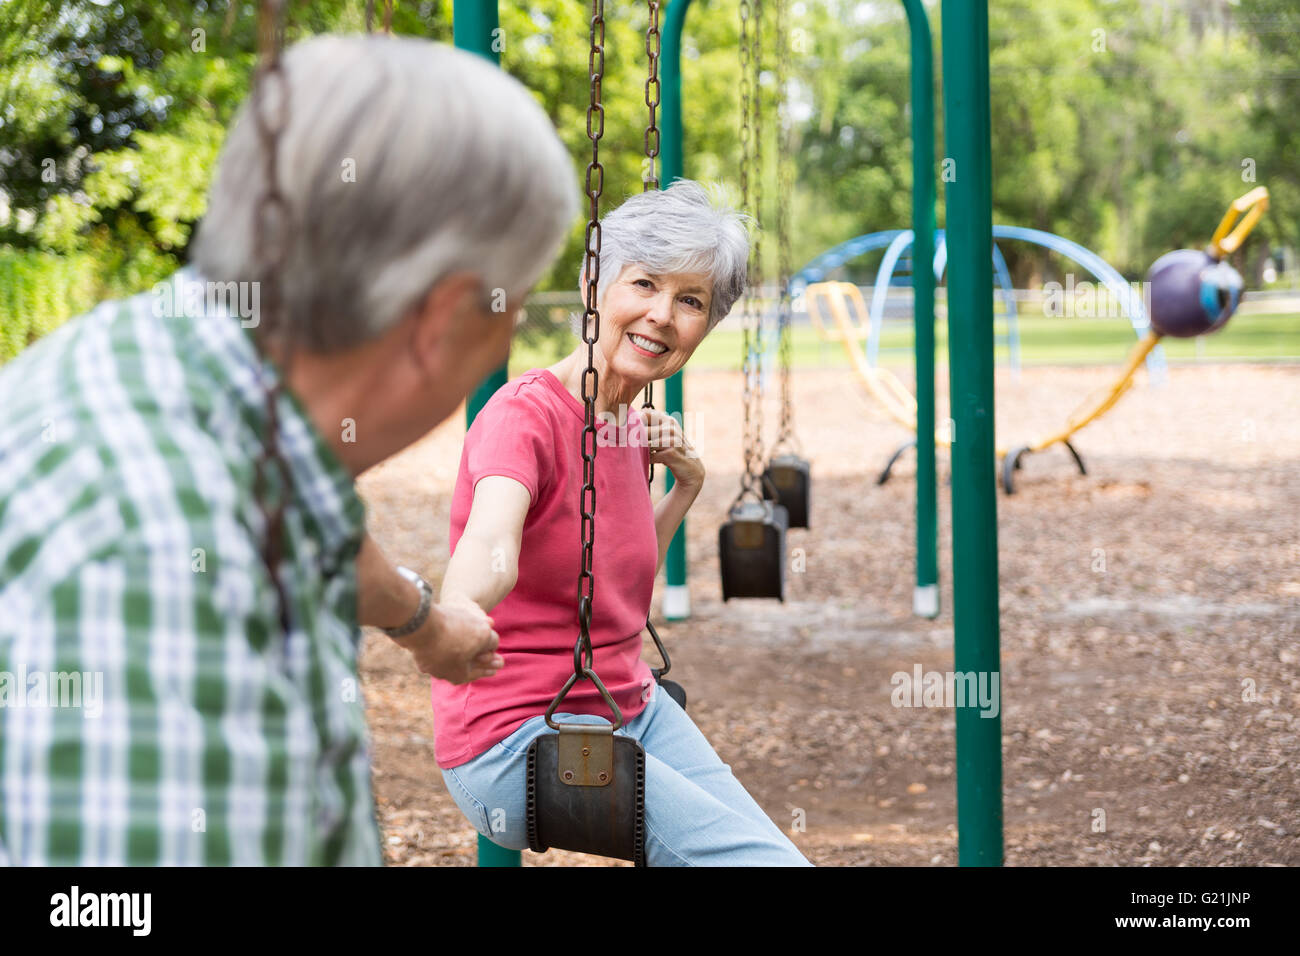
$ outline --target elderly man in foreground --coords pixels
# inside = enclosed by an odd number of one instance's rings
[[[514,313],[554,256],[578,209],[571,161],[542,110],[522,86],[480,58],[441,45],[401,37],[316,38],[285,54],[290,113],[277,141],[279,180],[290,214],[275,275],[254,252],[265,155],[247,107],[228,134],[192,265],[149,294],[101,306],[35,344],[0,372],[0,862],[24,864],[376,864],[381,861],[357,668],[359,623],[386,627],[427,673],[458,683],[500,668],[491,618],[469,600],[433,605],[427,581],[389,564],[367,536],[354,477],[423,436],[508,356]],[[255,306],[273,281],[280,305],[264,324]]]

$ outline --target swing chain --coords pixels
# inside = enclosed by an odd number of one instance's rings
[[[599,157],[599,141],[604,131],[604,115],[601,97],[604,62],[605,21],[603,0],[592,0],[589,64],[590,94],[587,115],[587,133],[592,145],[592,158],[586,169],[586,192],[589,202],[589,214],[585,234],[586,296],[582,337],[587,346],[587,364],[582,376],[582,393],[584,404],[584,425],[582,435],[583,481],[580,500],[582,553],[578,585],[580,634],[575,648],[575,679],[590,673],[594,658],[590,635],[590,622],[594,597],[593,559],[595,512],[596,401],[598,391],[598,373],[594,362],[595,346],[599,336],[600,316],[597,305],[601,244],[599,201],[603,186],[603,169]]]
[[[753,439],[750,448],[753,459],[749,469],[757,480],[764,470],[763,455],[763,374],[764,348],[764,297],[762,243],[763,199],[762,119],[762,34],[763,0],[753,0],[754,8],[753,54],[752,61],[753,72],[751,105],[753,112],[753,213],[758,227],[754,232],[752,284],[755,292],[755,352],[752,371],[755,380],[754,391],[754,420]]]
[[[750,62],[751,54],[749,33],[751,13],[750,0],[740,0],[739,6],[740,114],[740,171],[741,209],[747,213],[750,207],[751,115]],[[752,275],[752,246],[750,247],[751,263],[747,277],[741,312],[742,340],[742,393],[743,421],[742,434],[744,469],[741,478],[741,491],[737,501],[747,493],[754,493],[755,476],[752,471],[753,456],[751,451],[752,371],[751,332],[753,308],[752,295],[749,280]]]
[[[787,92],[790,63],[790,43],[786,28],[787,0],[777,0],[777,21],[778,64],[777,73],[778,119],[778,145],[777,164],[778,186],[776,222],[780,300],[778,309],[781,377],[781,416],[778,436],[773,447],[774,452],[785,443],[795,441],[793,433],[793,410],[790,386],[790,376],[792,360],[792,304],[790,291],[792,254],[790,239],[790,208],[792,193],[792,129]]]
[[[762,470],[762,398],[761,361],[763,346],[761,295],[762,289],[760,228],[754,228],[742,315],[743,443],[744,468],[737,502],[747,494],[753,494],[758,501],[764,500],[759,487]],[[740,10],[741,172],[741,205],[759,226],[762,195],[761,186],[761,125],[759,76],[761,72],[761,28],[762,0],[741,0]],[[751,166],[753,170],[751,204]]]
[[[645,84],[645,103],[648,109],[648,124],[644,136],[644,149],[647,160],[646,176],[643,182],[643,191],[659,188],[660,182],[656,172],[656,162],[660,149],[660,134],[656,119],[656,111],[661,101],[659,66],[661,39],[659,23],[660,0],[648,0],[648,12],[649,18],[646,36],[646,50],[648,61],[648,77]]]
[[[375,0],[367,0],[365,11],[365,27],[368,34],[373,32],[374,24],[374,12]],[[393,0],[385,0],[384,23],[384,33],[391,34],[391,28],[393,13]]]
[[[267,339],[278,339],[282,350],[280,372],[266,388],[267,439],[254,462],[254,497],[265,522],[266,534],[262,556],[277,597],[281,628],[287,638],[289,630],[289,601],[278,569],[283,555],[285,506],[289,496],[290,477],[288,467],[280,451],[278,406],[291,363],[292,320],[284,314],[281,279],[287,256],[289,205],[279,186],[278,144],[289,117],[289,89],[282,62],[286,0],[261,0],[258,13],[259,59],[252,96],[251,111],[262,154],[264,180],[253,222],[254,259],[259,263],[260,313],[259,333]],[[267,505],[272,465],[278,474],[278,489],[272,504]]]
[[[648,111],[648,124],[644,136],[644,146],[647,163],[646,176],[643,181],[643,192],[659,188],[660,182],[656,172],[656,160],[659,154],[660,134],[656,120],[656,112],[661,100],[660,92],[659,65],[661,38],[659,23],[660,0],[648,0],[648,24],[646,36],[646,50],[648,61],[648,75],[645,85],[645,101]],[[653,381],[649,381],[645,387],[642,410],[653,410]],[[652,461],[648,470],[648,484],[653,485],[655,469]],[[646,416],[642,416],[644,425]]]

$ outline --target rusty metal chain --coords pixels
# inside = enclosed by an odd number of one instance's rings
[[[366,33],[372,33],[374,25],[374,10],[375,0],[367,0],[366,4],[365,17]],[[391,34],[391,28],[393,12],[393,6],[394,0],[385,0],[384,23],[383,29],[386,34]]]
[[[656,160],[659,154],[660,134],[656,120],[656,112],[661,100],[659,73],[659,63],[661,44],[659,21],[659,0],[648,0],[648,23],[646,37],[646,48],[648,67],[648,74],[645,86],[645,101],[648,111],[648,124],[643,138],[647,167],[647,175],[643,182],[643,192],[659,188],[660,181],[656,173]],[[653,380],[646,384],[643,399],[642,411],[653,410]],[[648,484],[653,484],[655,469],[652,461],[648,470]],[[643,415],[643,427],[648,428]]]
[[[282,62],[286,0],[261,0],[259,11],[259,63],[256,74],[251,109],[263,158],[263,185],[254,218],[253,254],[259,266],[260,300],[259,333],[281,346],[281,369],[266,388],[267,438],[255,461],[254,498],[266,524],[263,558],[278,599],[280,622],[286,637],[289,630],[289,601],[278,569],[284,552],[284,512],[289,495],[290,475],[279,446],[278,404],[289,375],[292,356],[293,321],[284,313],[282,278],[287,255],[289,205],[279,186],[279,140],[289,120],[289,89]],[[273,500],[269,505],[270,480],[268,472],[273,465],[280,483]]]
[[[755,358],[754,381],[754,440],[749,446],[754,458],[753,470],[756,477],[763,474],[763,329],[764,311],[763,282],[763,90],[761,79],[763,72],[763,0],[754,0],[754,93],[753,97],[754,119],[754,218],[759,224],[754,233],[754,286],[755,292],[754,351]]]
[[[742,391],[743,421],[742,434],[744,469],[741,478],[741,489],[737,502],[748,493],[758,494],[755,485],[757,478],[753,471],[752,439],[753,373],[751,330],[754,308],[752,287],[753,265],[753,245],[750,246],[750,263],[742,305]],[[741,151],[740,170],[741,210],[750,213],[751,115],[751,60],[750,31],[751,9],[750,0],[740,0],[739,9],[740,23],[738,44],[740,65],[740,143]]]
[[[761,78],[762,72],[762,34],[763,0],[753,0],[752,106],[753,114],[753,200],[754,214],[758,227],[755,232],[752,281],[755,292],[755,324],[754,413],[753,438],[749,448],[753,463],[749,467],[757,479],[764,472],[763,451],[763,409],[764,387],[763,383],[765,302],[762,248],[763,219],[762,96]]]
[[[778,434],[773,446],[773,453],[787,443],[797,443],[793,430],[793,407],[790,384],[792,357],[792,306],[790,290],[792,262],[790,234],[790,210],[793,186],[792,121],[787,93],[790,68],[790,46],[786,20],[788,0],[777,0],[777,54],[778,138],[777,167],[778,187],[776,221],[778,252],[778,279],[780,294],[778,312],[781,379],[781,415]]]
[[[582,376],[582,395],[584,403],[584,425],[582,435],[583,481],[580,500],[582,549],[578,587],[579,624],[580,632],[575,649],[575,679],[587,675],[595,659],[590,636],[590,625],[594,596],[593,563],[595,512],[596,408],[599,378],[594,362],[595,348],[599,336],[600,316],[597,305],[601,243],[599,201],[603,188],[604,171],[599,159],[599,142],[604,130],[604,113],[601,98],[601,85],[603,80],[605,27],[603,0],[591,0],[589,71],[590,84],[587,117],[587,134],[592,146],[592,158],[587,167],[585,187],[590,206],[585,235],[586,294],[582,337],[587,346],[587,364]]]
[[[645,85],[645,104],[648,110],[648,124],[644,136],[644,152],[648,161],[647,175],[643,182],[643,191],[659,188],[660,184],[655,163],[660,151],[660,133],[656,120],[656,112],[661,100],[659,69],[661,38],[659,22],[660,4],[657,0],[648,0],[648,23],[646,35],[646,46],[648,73]]]
[[[764,348],[764,313],[762,255],[762,120],[760,79],[762,71],[762,0],[741,0],[740,60],[741,68],[741,178],[742,208],[752,216],[756,225],[751,246],[746,293],[742,309],[743,353],[742,367],[744,416],[743,435],[744,470],[737,502],[749,493],[762,500],[760,485],[764,468],[762,439],[763,399],[762,363]]]

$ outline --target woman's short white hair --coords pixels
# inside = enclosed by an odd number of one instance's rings
[[[291,47],[283,58],[289,93],[286,125],[278,141],[278,178],[292,214],[280,279],[285,312],[298,344],[322,352],[350,347],[383,333],[407,314],[444,276],[464,270],[481,276],[486,304],[497,289],[513,300],[533,287],[555,257],[578,213],[577,180],[572,161],[541,106],[522,84],[483,58],[441,43],[379,34],[317,37]],[[264,161],[249,98],[228,135],[195,244],[194,258],[199,274],[212,281],[262,280],[266,271],[253,246],[255,214],[264,187]]]
[[[745,290],[749,249],[749,228],[752,218],[729,207],[720,184],[703,185],[693,180],[678,179],[665,189],[645,191],[630,198],[601,219],[601,250],[597,293],[599,299],[627,265],[639,265],[652,274],[707,273],[712,279],[709,332],[726,316]],[[574,314],[571,325],[575,334],[581,335],[582,313]],[[585,301],[585,261],[579,275],[579,287]]]

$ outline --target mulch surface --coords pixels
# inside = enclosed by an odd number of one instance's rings
[[[1300,368],[1281,366],[1174,367],[1163,387],[1140,380],[1113,412],[1077,436],[1089,473],[1081,476],[1060,446],[1026,459],[1014,496],[998,495],[1004,826],[1008,865],[1300,865],[1300,668]],[[658,627],[691,698],[690,714],[741,781],[811,860],[822,865],[948,865],[957,863],[954,714],[950,708],[893,706],[892,674],[953,670],[950,511],[947,454],[939,453],[941,615],[932,621],[912,617],[915,456],[906,454],[884,487],[874,477],[905,434],[874,407],[846,370],[800,371],[793,383],[798,434],[813,465],[813,528],[790,532],[789,547],[805,549],[806,569],[788,579],[786,601],[721,601],[716,530],[740,485],[739,373],[687,372],[688,431],[710,474],[687,522],[693,616]],[[474,865],[476,836],[446,792],[435,764],[429,688],[406,654],[377,632],[367,632],[361,664],[374,753],[374,786],[390,864]],[[449,506],[464,430],[462,414],[360,479],[373,531],[390,557],[439,580],[446,561]],[[997,375],[997,434],[1013,446],[1056,428],[1079,402],[1109,381],[1115,370],[1041,368]],[[608,861],[557,851],[524,855],[524,865],[591,865]],[[779,412],[770,400],[764,414],[769,441]],[[658,625],[662,574],[653,608]]]

